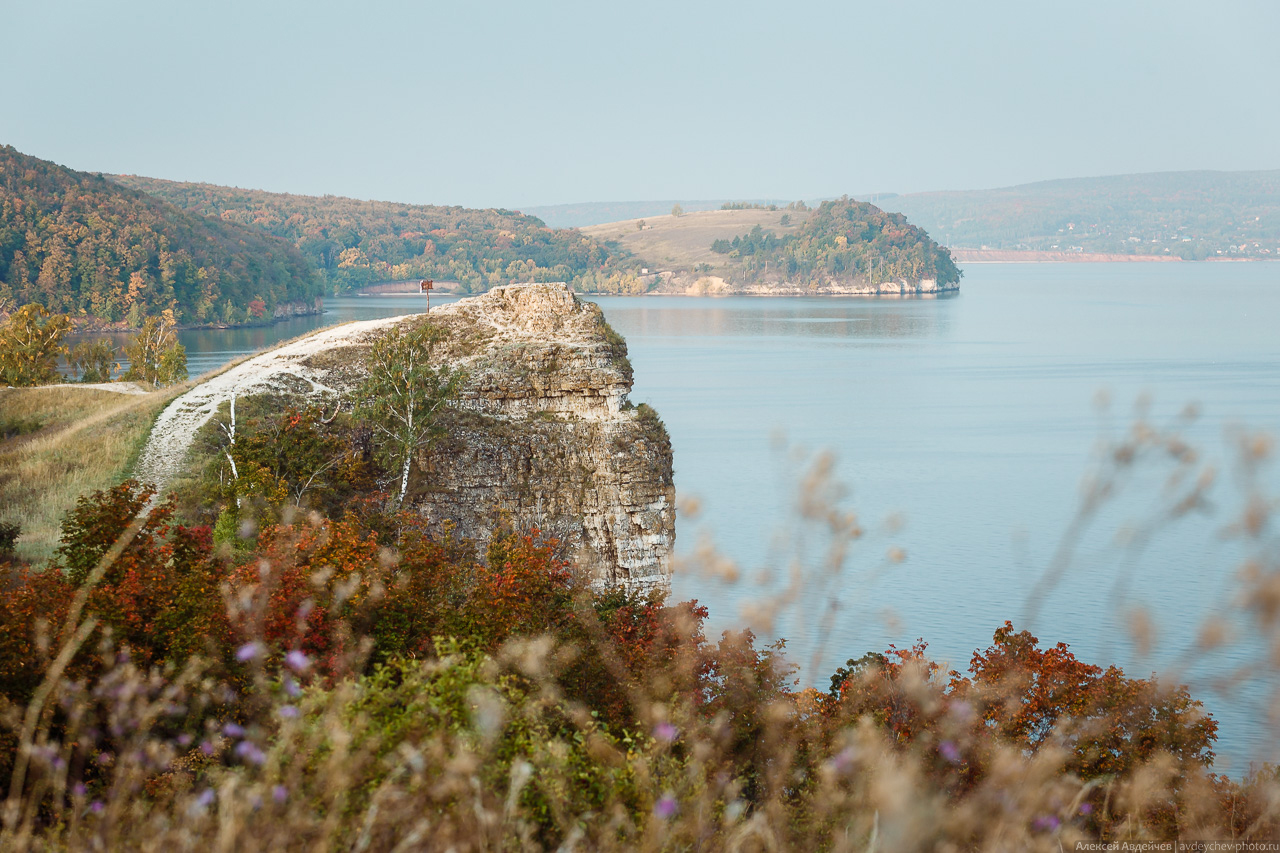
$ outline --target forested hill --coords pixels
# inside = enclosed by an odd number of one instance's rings
[[[321,292],[321,283],[295,246],[255,230],[186,212],[164,201],[104,179],[23,154],[9,146],[0,146],[0,301],[16,304],[39,302],[52,311],[109,323],[122,321],[135,328],[145,318],[172,309],[179,324],[232,324],[269,321],[278,305],[315,299]]]
[[[1162,255],[1191,259],[1220,258],[1275,258],[1280,255],[1280,171],[1225,172],[1198,171],[1139,174],[1050,181],[990,190],[916,193],[885,199],[881,206],[904,214],[951,247]]]
[[[940,285],[956,284],[962,275],[947,250],[899,213],[888,213],[875,206],[846,197],[824,202],[791,234],[779,237],[758,227],[749,234],[729,240],[716,240],[711,250],[740,260],[747,280],[767,279],[771,274],[798,283],[820,283],[831,279],[920,281],[934,278]]]
[[[479,292],[500,284],[525,281],[567,281],[583,292],[630,292],[642,288],[633,272],[640,264],[577,231],[551,229],[535,217],[500,209],[485,210],[361,200],[332,196],[304,196],[120,175],[112,179],[126,186],[145,191],[185,209],[258,228],[293,242],[333,288],[344,291],[380,281],[426,278],[458,282],[464,291]]]

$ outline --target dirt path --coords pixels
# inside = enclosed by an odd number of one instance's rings
[[[235,396],[268,391],[281,387],[290,378],[308,383],[314,392],[321,393],[334,390],[324,384],[324,371],[307,367],[299,362],[322,351],[358,344],[369,333],[403,321],[415,315],[405,315],[347,324],[327,329],[251,358],[200,384],[173,400],[158,416],[134,472],[137,479],[157,485],[157,494],[161,494],[181,468],[199,429],[213,417],[221,405]]]

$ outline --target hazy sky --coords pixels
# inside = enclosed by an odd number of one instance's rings
[[[297,192],[473,206],[527,206],[581,201],[668,198],[809,198],[844,193],[992,187],[1052,178],[1159,170],[1280,168],[1280,4],[1272,0],[1101,2],[752,2],[372,2],[0,0],[0,143],[77,168]]]

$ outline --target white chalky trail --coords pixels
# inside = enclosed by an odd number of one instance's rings
[[[324,330],[300,340],[254,357],[206,381],[175,399],[158,416],[134,472],[140,482],[155,484],[159,496],[180,469],[199,429],[215,415],[221,404],[236,396],[266,391],[285,376],[295,377],[309,383],[315,392],[333,391],[322,383],[324,371],[303,366],[300,362],[308,357],[330,349],[355,345],[362,341],[366,333],[399,323],[416,315],[405,315],[347,324]]]

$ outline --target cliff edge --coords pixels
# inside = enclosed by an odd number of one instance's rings
[[[349,324],[327,329],[243,362],[172,401],[157,420],[137,467],[136,476],[164,488],[182,467],[196,433],[229,399],[263,394],[307,398],[350,409],[364,373],[365,356],[373,339],[394,325],[432,324],[448,332],[438,357],[466,370],[467,380],[453,406],[440,418],[447,434],[415,459],[405,505],[422,515],[429,529],[455,532],[485,545],[494,529],[536,527],[562,541],[580,567],[599,584],[645,588],[668,585],[675,530],[671,445],[661,422],[648,406],[632,407],[626,398],[633,384],[625,343],[607,324],[598,306],[580,301],[564,283],[508,285],[422,314]]]

